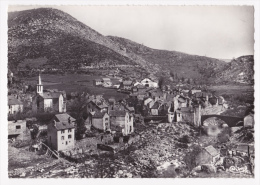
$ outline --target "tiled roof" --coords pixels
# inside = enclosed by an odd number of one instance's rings
[[[66,113],[62,113],[64,114],[56,114],[55,116],[55,120],[59,122],[68,122],[69,117],[72,123],[74,121],[77,119],[75,119]]]
[[[113,110],[112,109],[109,113],[110,116],[117,117],[124,117],[126,115],[126,111]]]
[[[100,108],[103,109],[101,108],[106,108],[109,106],[103,101],[105,100],[94,99],[90,100]]]
[[[215,156],[219,154],[219,150],[218,152],[212,145],[210,145],[204,148],[210,155],[214,157]]]
[[[96,118],[103,118],[106,113],[107,112],[95,112],[95,114],[91,117]]]
[[[63,122],[57,122],[53,124],[55,125],[53,126],[55,126],[57,130],[62,130],[67,129],[74,128],[74,124],[73,123]]]
[[[52,99],[59,98],[59,97],[61,93],[59,92],[44,92],[41,94],[39,95],[45,99]]]
[[[13,96],[8,96],[8,105],[22,105],[22,102]]]

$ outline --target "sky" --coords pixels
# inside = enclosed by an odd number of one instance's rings
[[[98,32],[106,36],[109,35],[126,38],[145,45],[152,48],[178,51],[186,53],[222,59],[230,59],[245,55],[254,55],[254,10],[253,6],[78,6],[64,5],[62,6],[44,6],[59,9],[69,14]],[[29,9],[39,8],[43,6],[9,6],[8,11],[17,11]]]

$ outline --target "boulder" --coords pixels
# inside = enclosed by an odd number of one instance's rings
[[[207,173],[216,173],[216,167],[214,165],[210,164],[205,164],[201,166],[201,171],[203,171]]]

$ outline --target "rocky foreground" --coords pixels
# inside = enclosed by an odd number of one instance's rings
[[[95,155],[88,158],[82,163],[75,163],[69,162],[63,159],[60,159],[53,162],[40,165],[34,165],[25,169],[17,169],[9,172],[9,177],[48,178],[56,178],[60,177],[65,178],[138,178],[167,177],[172,178],[195,177],[199,175],[195,171],[201,171],[201,167],[195,168],[194,170],[190,171],[184,159],[187,153],[191,152],[192,148],[197,145],[203,146],[207,146],[209,139],[201,140],[199,131],[195,128],[185,123],[176,123],[172,124],[166,123],[162,123],[158,125],[148,125],[147,130],[140,132],[140,140],[126,149],[117,153],[99,151],[99,155]],[[222,169],[218,174],[215,167],[212,171],[209,166],[208,172],[200,177],[208,177],[211,173],[211,177],[217,176],[220,177],[232,177],[232,171]],[[251,177],[250,175],[241,177]]]

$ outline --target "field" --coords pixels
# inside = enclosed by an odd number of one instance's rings
[[[102,78],[106,76],[98,76],[82,74],[68,74],[64,75],[56,74],[41,74],[41,77],[43,85],[44,85],[44,89],[52,89],[65,90],[67,94],[73,92],[86,92],[90,94],[104,94],[102,95],[106,98],[114,97],[117,100],[124,98],[128,97],[127,96],[126,94],[119,93],[115,90],[117,89],[112,89],[100,87],[98,87],[93,84],[93,80],[98,78]],[[30,84],[34,84],[34,85],[38,83],[38,75],[33,77],[28,78],[24,78],[21,80],[25,81]],[[114,78],[111,79],[111,80],[113,84],[119,84],[118,80]]]
[[[218,85],[214,86],[210,86],[208,90],[215,91],[217,95],[221,95],[226,94],[226,95],[235,94],[247,94],[252,96],[254,92],[254,86],[252,85]]]

